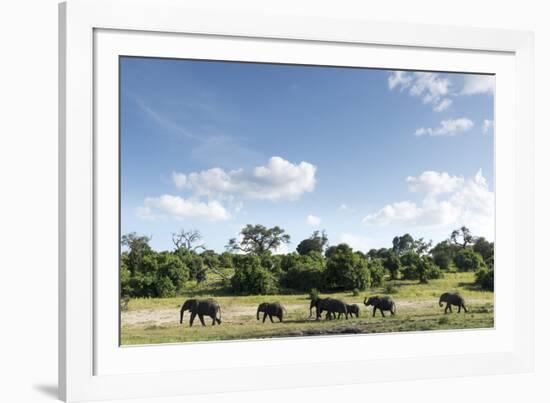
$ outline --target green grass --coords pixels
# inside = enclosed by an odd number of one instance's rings
[[[150,299],[130,299],[127,310],[122,315],[122,344],[127,345],[262,338],[364,333],[379,333],[407,331],[483,328],[490,328],[494,326],[493,293],[476,289],[473,285],[474,273],[449,273],[442,279],[432,280],[427,284],[419,284],[415,281],[399,281],[386,282],[393,285],[392,295],[397,307],[397,314],[392,317],[388,313],[384,319],[378,314],[373,318],[371,308],[367,309],[362,303],[365,296],[374,295],[383,295],[385,287],[369,289],[356,296],[349,292],[320,295],[344,299],[348,303],[358,303],[362,312],[359,318],[328,321],[309,319],[309,300],[307,294],[272,295],[268,296],[232,296],[220,286],[219,279],[212,279],[209,283],[187,290],[178,298]],[[211,326],[210,318],[205,318],[206,327],[202,327],[197,317],[192,328],[188,326],[189,315],[186,311],[183,325],[179,325],[179,305],[190,296],[211,297],[218,301],[222,310],[222,325]],[[270,323],[268,318],[265,323],[256,320],[256,306],[263,301],[277,301],[286,306],[287,312],[284,323]],[[439,294],[448,291],[460,291],[466,301],[470,312],[457,314],[455,307],[452,314],[445,315],[438,305]]]

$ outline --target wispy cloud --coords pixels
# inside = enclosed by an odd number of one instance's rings
[[[185,127],[179,124],[170,118],[158,112],[146,104],[143,100],[138,98],[136,101],[137,105],[151,118],[164,128],[171,130],[186,137],[186,138],[202,142],[206,141],[205,137],[197,135],[192,132]]]
[[[437,73],[425,72],[415,72],[393,71],[388,78],[388,85],[390,90],[397,89],[401,91],[407,90],[410,96],[419,97],[423,103],[431,105],[434,111],[439,112],[446,110],[451,106],[452,101],[449,97],[451,90],[451,81]]]
[[[441,121],[439,126],[434,128],[428,128],[422,127],[416,130],[414,134],[417,136],[453,136],[465,132],[469,130],[474,126],[474,122],[467,118],[460,118],[456,119],[450,119]]]

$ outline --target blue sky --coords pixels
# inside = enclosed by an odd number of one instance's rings
[[[280,225],[291,235],[290,250],[315,230],[326,230],[331,244],[345,242],[364,252],[373,247],[389,246],[394,235],[406,233],[438,241],[446,238],[454,228],[467,224],[476,234],[493,239],[494,214],[493,171],[493,126],[494,80],[492,76],[362,69],[121,57],[121,230],[152,236],[151,246],[160,250],[172,249],[171,234],[181,229],[199,229],[207,247],[222,252],[228,241],[246,224]]]

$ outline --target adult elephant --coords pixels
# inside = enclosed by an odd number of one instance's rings
[[[343,313],[348,320],[348,314],[346,304],[342,301],[337,299],[329,298],[318,298],[312,300],[310,304],[310,318],[312,315],[312,308],[315,307],[316,309],[316,319],[319,320],[324,310],[327,312],[326,319],[332,319],[333,315],[336,319],[337,312],[340,317]]]
[[[264,302],[259,305],[257,309],[257,320],[261,319],[260,318],[260,312],[263,312],[263,319],[262,323],[265,323],[266,317],[269,316],[270,321],[274,323],[273,318],[274,317],[278,318],[282,323],[285,309],[281,304],[277,302],[273,303],[268,303]]]
[[[383,317],[385,317],[384,311],[390,311],[391,315],[395,315],[396,307],[394,301],[389,297],[384,297],[374,296],[367,299],[366,297],[364,300],[364,305],[368,307],[369,306],[373,306],[373,316],[374,318],[377,310],[379,310]]]
[[[441,308],[445,302],[446,306],[444,311],[446,315],[448,309],[452,314],[452,305],[458,306],[458,313],[460,313],[462,307],[465,313],[469,312],[468,311],[465,305],[464,298],[458,293],[443,293],[440,297],[439,301],[439,305]]]
[[[209,316],[212,320],[212,327],[216,322],[221,325],[221,310],[219,304],[215,300],[211,299],[199,300],[201,299],[187,299],[181,307],[180,312],[180,324],[182,323],[185,310],[186,311],[190,311],[190,320],[189,325],[192,326],[195,318],[198,314],[200,322],[205,327],[204,316]]]

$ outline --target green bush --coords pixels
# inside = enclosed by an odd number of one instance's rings
[[[418,280],[422,283],[427,283],[429,279],[436,279],[442,277],[441,269],[427,256],[421,256],[414,252],[408,252],[401,257],[401,261],[404,266],[402,273],[404,279],[411,280]]]
[[[250,255],[242,255],[234,258],[234,266],[235,272],[231,279],[231,287],[235,293],[244,295],[257,294],[273,294],[277,292],[276,282],[272,274],[262,266],[258,256]]]
[[[358,254],[353,253],[352,249],[347,244],[340,244],[332,249],[326,262],[325,279],[325,288],[335,290],[351,290],[355,288],[363,290],[370,285],[370,273],[368,269],[366,260]]]
[[[189,278],[196,281],[200,283],[206,280],[207,274],[207,268],[202,259],[198,254],[194,252],[181,249],[177,253],[177,255],[189,270]]]
[[[155,285],[155,291],[156,297],[165,298],[172,297],[176,296],[176,287],[170,279],[169,277],[161,276],[156,280]]]
[[[381,259],[374,259],[368,262],[368,268],[370,275],[371,283],[371,287],[378,287],[383,285],[384,283],[386,271],[382,263]]]
[[[387,294],[394,294],[398,292],[398,288],[393,284],[389,283],[384,286],[384,293]]]
[[[303,291],[306,291],[312,288],[319,289],[324,288],[324,271],[325,273],[324,261],[322,255],[316,252],[310,252],[309,254],[290,259],[285,259],[285,265],[287,265],[286,272],[282,277],[281,282],[286,288]]]
[[[494,291],[494,269],[482,268],[475,273],[476,278],[475,283],[483,289],[487,290]]]
[[[456,253],[453,259],[454,263],[458,270],[463,272],[468,271],[476,271],[486,267],[486,266],[481,255],[475,252],[470,248],[465,248]]]

